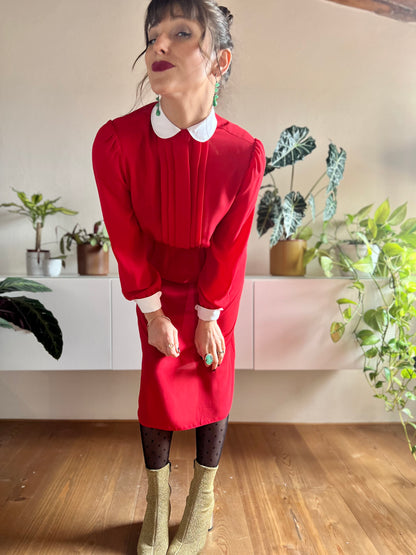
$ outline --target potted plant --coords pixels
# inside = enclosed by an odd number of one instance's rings
[[[55,234],[56,238],[55,240],[44,244],[50,246],[50,256],[48,260],[47,269],[47,275],[50,277],[58,277],[61,273],[62,269],[66,267],[66,262],[67,254],[63,254],[61,251],[61,239],[59,234],[60,226],[55,226]]]
[[[71,232],[66,232],[62,237],[60,241],[60,252],[64,255],[66,251],[70,251],[73,243],[77,244],[77,253],[78,273],[81,275],[107,275],[109,270],[109,256],[110,240],[103,221],[96,221],[94,225],[91,233],[82,228],[77,223]]]
[[[31,332],[42,345],[49,354],[56,359],[59,359],[62,353],[63,345],[62,333],[58,322],[52,313],[46,309],[44,305],[37,300],[23,296],[16,297],[4,294],[19,291],[42,292],[51,291],[49,288],[35,281],[14,277],[10,277],[0,282],[0,327]]]
[[[294,167],[297,162],[302,160],[316,148],[316,142],[309,134],[309,128],[293,126],[283,130],[272,156],[266,158],[265,176],[270,175],[272,183],[260,187],[265,190],[259,204],[257,214],[257,229],[260,237],[271,229],[272,233],[270,239],[270,266],[272,275],[304,275],[303,253],[306,249],[306,242],[312,234],[309,224],[313,222],[317,216],[322,215],[324,222],[328,222],[334,216],[337,206],[337,188],[343,176],[346,158],[346,153],[342,148],[338,149],[333,143],[329,143],[329,148],[325,171],[315,182],[305,195],[294,189]],[[282,198],[272,173],[276,170],[291,165],[291,179],[288,193]],[[316,198],[324,191],[326,199],[323,207],[317,214],[316,209]],[[310,219],[307,223],[303,222],[309,206]],[[329,180],[319,188],[325,176]]]
[[[365,256],[355,261],[340,250],[336,251],[325,246],[315,253],[319,258],[326,274],[330,276],[337,265],[348,268],[352,278],[351,289],[354,295],[336,300],[340,310],[340,319],[332,323],[330,329],[331,337],[334,342],[341,340],[347,327],[351,325],[353,334],[361,347],[363,355],[363,370],[375,397],[384,401],[386,411],[398,411],[411,452],[416,460],[416,422],[415,418],[416,384],[416,305],[416,218],[406,218],[408,205],[404,204],[392,211],[387,199],[371,214],[371,208],[366,207],[353,215],[347,215],[346,219],[352,238],[366,246]],[[372,255],[376,248],[379,254],[376,260]]]
[[[41,234],[45,223],[46,217],[59,213],[67,215],[74,215],[78,212],[55,205],[60,199],[60,197],[52,200],[44,200],[42,194],[38,193],[28,197],[24,192],[13,189],[16,193],[21,203],[10,202],[0,204],[1,207],[8,208],[9,212],[19,214],[29,218],[35,231],[35,249],[27,249],[26,254],[26,266],[28,275],[48,275],[48,260],[50,257],[50,251],[41,248]]]
[[[57,277],[61,274],[62,268],[65,268],[65,263],[66,255],[60,255],[62,254],[54,256],[50,256],[47,262],[47,268],[46,273],[48,277]]]
[[[373,206],[374,205],[370,204],[363,207],[356,214],[346,214],[344,219],[340,221],[331,221],[329,225],[325,224],[317,242],[305,252],[304,259],[305,266],[317,257],[324,272],[327,277],[331,277],[335,271],[342,276],[351,276],[351,265],[356,262],[370,255],[372,262],[372,267],[376,269],[379,252],[379,248],[373,241],[371,236],[365,229],[365,224]],[[364,272],[356,269],[357,275],[365,278],[368,271],[368,266]]]

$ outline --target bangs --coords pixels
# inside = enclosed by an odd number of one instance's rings
[[[201,4],[199,0],[153,0],[148,7],[145,23],[145,32],[146,40],[148,40],[148,32],[150,28],[160,23],[167,16],[173,17],[183,16],[184,18],[196,21],[201,25],[202,31],[202,38],[204,38],[207,27],[207,20],[205,12],[201,8]]]

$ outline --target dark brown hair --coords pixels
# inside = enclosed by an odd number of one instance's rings
[[[148,35],[150,28],[158,24],[168,15],[173,16],[178,14],[174,10],[180,10],[185,18],[197,21],[202,28],[201,43],[206,35],[207,29],[210,33],[212,38],[212,45],[213,51],[217,57],[220,50],[233,48],[233,43],[230,31],[230,27],[234,17],[226,7],[219,6],[215,0],[152,0],[148,6],[144,26],[144,30],[146,49],[140,53],[133,64],[133,69],[141,57],[145,54],[149,42]],[[147,74],[139,84],[137,88],[137,96],[141,96],[142,91],[148,77]],[[228,70],[222,77],[221,81],[227,81],[231,71],[231,63]],[[203,51],[200,43],[201,52],[209,59],[210,55]]]

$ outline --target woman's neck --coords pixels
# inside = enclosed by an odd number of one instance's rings
[[[186,129],[206,119],[210,112],[212,107],[212,101],[213,97],[208,90],[208,94],[203,94],[204,98],[197,98],[194,96],[189,95],[185,97],[182,94],[179,98],[171,95],[161,97],[161,104],[163,112],[170,121],[180,129]]]

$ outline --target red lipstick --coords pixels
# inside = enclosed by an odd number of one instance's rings
[[[159,72],[167,70],[173,67],[174,67],[174,65],[166,61],[157,61],[152,64],[152,71],[157,72]]]

